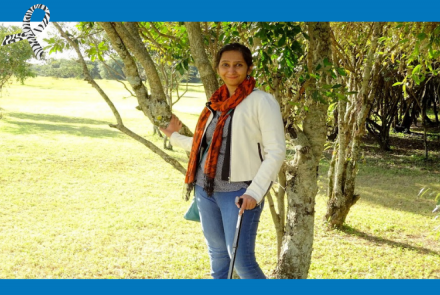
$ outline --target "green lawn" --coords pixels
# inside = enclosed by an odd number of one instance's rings
[[[14,84],[4,92],[0,99],[3,117],[0,121],[0,259],[0,278],[210,278],[208,255],[199,223],[185,221],[182,217],[189,204],[181,199],[183,176],[142,145],[109,126],[115,121],[110,110],[94,89],[84,81],[71,79],[38,78],[28,79],[25,85]],[[325,192],[328,157],[323,158],[320,174],[320,191],[317,197],[315,239],[310,278],[440,278],[440,241],[433,229],[440,221],[434,221],[431,212],[434,207],[433,200],[416,198],[418,191],[426,185],[440,190],[439,162],[426,163],[407,155],[375,153],[373,146],[366,155],[366,163],[361,165],[357,184],[361,199],[353,208],[342,231],[328,231],[321,225],[326,203]],[[162,140],[153,134],[152,126],[136,107],[136,98],[122,98],[128,95],[118,82],[98,80],[120,111],[126,126],[162,147]],[[262,216],[256,250],[258,260],[264,272],[270,277],[276,263],[276,238],[269,211],[267,205]],[[191,87],[191,92],[174,106],[175,113],[192,129],[206,100],[202,87]],[[186,167],[186,155],[176,147],[170,154],[178,158]]]

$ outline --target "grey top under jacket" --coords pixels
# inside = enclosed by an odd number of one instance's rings
[[[249,186],[244,182],[232,182],[226,181],[221,179],[222,169],[224,162],[226,147],[226,145],[231,117],[229,116],[226,121],[223,130],[222,138],[222,142],[219,153],[216,170],[216,175],[214,181],[214,192],[228,192],[237,191],[243,188],[247,188]],[[216,111],[212,120],[206,130],[205,136],[206,138],[206,142],[210,142],[212,138],[213,134],[219,118],[222,112]],[[204,187],[204,167],[206,160],[207,154],[206,152],[199,164],[196,175],[196,184],[200,186],[200,187]]]

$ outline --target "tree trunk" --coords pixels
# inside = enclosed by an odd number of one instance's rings
[[[402,119],[400,125],[401,128],[402,126],[403,132],[405,132],[410,133],[412,122],[412,114],[411,116],[412,111],[411,111],[415,106],[415,102],[412,101],[412,98],[407,99],[409,100]]]
[[[380,135],[380,146],[383,151],[391,151],[390,140],[389,134],[391,125],[387,124],[383,124],[382,127]]]
[[[315,198],[318,190],[317,181],[317,174],[319,162],[326,139],[326,122],[328,105],[313,101],[312,96],[324,84],[331,84],[330,77],[323,62],[325,58],[332,60],[329,23],[308,23],[308,27],[310,39],[310,45],[309,49],[311,68],[315,69],[318,64],[322,65],[321,80],[313,81],[307,89],[306,93],[309,109],[303,122],[303,131],[294,126],[297,137],[294,141],[296,153],[293,160],[287,163],[286,191],[287,195],[287,211],[286,228],[281,249],[281,253],[276,270],[277,277],[281,279],[294,279],[307,278],[311,260],[314,231]]]
[[[362,85],[356,101],[351,104],[360,106],[349,110],[345,116],[345,118],[355,117],[355,121],[351,130],[347,130],[343,133],[341,128],[346,128],[350,125],[348,121],[339,121],[341,131],[338,136],[340,137],[339,142],[335,166],[334,177],[332,182],[333,188],[328,187],[329,193],[329,199],[327,205],[327,211],[324,218],[330,227],[342,227],[351,207],[357,202],[359,196],[354,194],[355,186],[355,180],[357,172],[357,164],[359,159],[361,138],[365,131],[365,123],[371,108],[374,97],[374,89],[378,82],[378,58],[374,64],[374,57],[378,44],[378,39],[381,35],[382,24],[375,23],[370,47],[362,79]],[[348,137],[343,139],[346,133]],[[333,156],[336,157],[336,152]]]
[[[417,116],[418,118],[418,111],[417,107],[418,107],[416,103],[415,104],[414,102],[413,107],[411,111],[411,120],[413,124],[417,127],[418,125]]]
[[[435,117],[435,121],[438,126],[439,122],[438,113],[437,106],[437,102],[435,96],[434,97],[432,101],[432,104],[433,110]],[[437,100],[439,99],[437,96]],[[432,94],[435,95],[435,93]]]
[[[422,111],[421,109],[424,131],[424,139],[425,155],[425,159],[427,160],[429,156],[428,150],[427,131],[427,124],[428,126],[427,117],[427,108],[428,106],[426,102],[426,93],[427,83],[425,83],[424,88],[422,95],[421,102],[422,100]]]
[[[391,126],[391,122],[388,122],[388,121],[385,116],[381,116],[381,119],[382,125],[380,125],[369,118],[367,118],[366,123],[366,127],[370,134],[375,138],[381,149],[381,150],[386,151],[390,151],[391,149],[389,139],[389,131]]]
[[[201,28],[199,22],[185,22],[190,44],[190,49],[192,57],[194,58],[195,64],[200,74],[201,79],[204,86],[207,99],[209,99],[212,95],[219,87],[218,81],[214,69],[213,69],[206,53]]]

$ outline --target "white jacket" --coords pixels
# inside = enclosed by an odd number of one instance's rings
[[[237,106],[231,121],[231,145],[230,182],[253,181],[244,193],[254,198],[259,204],[270,187],[272,181],[276,181],[277,175],[285,158],[286,147],[285,142],[284,128],[279,105],[272,95],[257,89],[253,89],[255,90]],[[173,146],[179,146],[187,151],[191,151],[193,137],[188,137],[175,132],[170,136],[170,141]],[[205,126],[205,131],[213,117],[212,112]]]

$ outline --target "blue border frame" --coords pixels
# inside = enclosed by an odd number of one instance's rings
[[[262,280],[258,281],[248,280],[129,280],[0,280],[0,289],[2,294],[42,294],[46,295],[57,294],[69,295],[88,294],[163,294],[184,295],[205,294],[212,295],[245,294],[286,295],[290,294],[323,295],[340,295],[345,294],[368,295],[386,295],[397,294],[401,295],[423,293],[435,293],[439,285],[439,280]]]
[[[51,10],[51,21],[220,21],[357,21],[440,21],[440,2],[436,0],[428,0],[421,2],[417,2],[406,0],[373,0],[356,2],[352,0],[320,0],[310,1],[288,0],[218,1],[196,0],[183,0],[153,1],[149,0],[99,1],[76,0],[71,2],[65,2],[58,0],[27,0],[23,1],[8,1],[1,4],[0,22],[21,21],[27,9],[36,4],[44,4]],[[166,9],[162,6],[165,2]]]
[[[360,2],[341,0],[330,1],[326,0],[306,1],[279,0],[265,1],[260,0],[248,1],[182,1],[170,0],[166,2],[167,10],[161,7],[164,2],[154,1],[126,0],[122,2],[76,0],[71,2],[63,2],[58,0],[9,1],[1,4],[0,22],[21,22],[27,9],[36,4],[45,4],[51,11],[51,21],[220,21],[440,21],[440,1],[425,1],[421,4],[406,0],[398,1],[373,0]],[[436,292],[439,288],[438,280],[280,280],[254,281],[173,280],[0,280],[0,294],[176,294],[181,295],[203,293],[210,295],[242,293],[247,294],[339,294],[400,294],[412,294],[420,292]],[[39,21],[37,12],[34,21]]]

